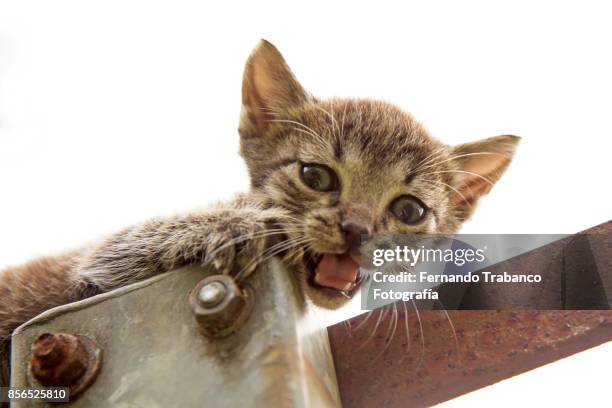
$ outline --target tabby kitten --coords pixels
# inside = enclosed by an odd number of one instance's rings
[[[241,151],[250,172],[251,187],[249,192],[203,211],[153,220],[124,229],[93,246],[55,257],[41,259],[0,272],[0,339],[6,339],[15,327],[46,309],[117,288],[187,264],[211,264],[221,273],[234,274],[239,280],[247,277],[261,261],[272,255],[280,255],[294,272],[302,290],[313,303],[328,308],[337,308],[359,288],[360,240],[376,234],[454,233],[471,214],[478,199],[489,190],[509,165],[519,137],[506,135],[451,147],[434,139],[407,113],[387,103],[363,99],[317,99],[303,89],[274,45],[262,40],[247,61],[242,84],[242,109],[239,127]]]

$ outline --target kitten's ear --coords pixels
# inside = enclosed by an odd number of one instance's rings
[[[313,99],[303,88],[294,76],[281,54],[274,45],[262,39],[252,52],[246,64],[243,77],[242,90],[242,109],[239,129],[241,136],[259,136],[264,132],[271,119],[279,118],[285,110]]]
[[[500,178],[510,163],[521,137],[509,135],[503,135],[456,146],[451,149],[452,162],[457,168],[453,171],[454,181],[454,186],[459,193],[453,195],[454,202],[467,218],[471,213],[473,204],[477,202],[479,198],[489,192],[493,186]]]

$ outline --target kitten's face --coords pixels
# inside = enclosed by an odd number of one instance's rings
[[[298,280],[308,297],[316,304],[331,308],[339,306],[359,288],[360,277],[357,266],[363,256],[360,252],[362,239],[383,234],[453,233],[470,214],[479,196],[488,191],[507,166],[518,138],[511,136],[503,136],[453,148],[436,141],[408,114],[389,104],[366,100],[339,100],[319,101],[306,93],[292,75],[278,51],[269,43],[262,42],[248,60],[243,87],[243,115],[241,119],[241,151],[248,165],[254,190],[262,192],[270,204],[287,209],[292,215],[292,220],[282,225],[287,231],[290,256],[298,273]]]

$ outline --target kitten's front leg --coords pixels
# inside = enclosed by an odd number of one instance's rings
[[[220,272],[246,277],[256,268],[267,248],[282,239],[286,225],[287,215],[283,210],[272,208],[264,209],[253,206],[237,207],[220,208],[164,219],[156,219],[127,229],[109,238],[85,254],[78,265],[78,275],[84,287],[103,292],[171,270],[184,265],[202,265],[211,264]]]

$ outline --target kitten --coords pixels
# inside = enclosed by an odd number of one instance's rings
[[[249,192],[203,211],[166,218],[155,219],[120,231],[95,245],[60,256],[36,260],[24,265],[0,272],[0,339],[7,339],[14,328],[46,309],[117,288],[187,264],[211,264],[221,273],[231,273],[241,280],[253,272],[257,265],[269,256],[280,254],[294,273],[305,295],[316,305],[336,309],[359,288],[360,239],[364,237],[381,234],[454,233],[471,214],[478,199],[489,190],[509,165],[519,137],[506,135],[451,147],[432,138],[423,127],[408,114],[391,104],[363,99],[341,99],[319,100],[303,89],[274,45],[262,40],[247,61],[242,84],[242,109],[239,126],[241,153],[249,169],[251,185]]]

